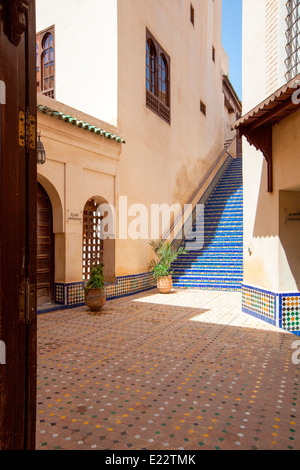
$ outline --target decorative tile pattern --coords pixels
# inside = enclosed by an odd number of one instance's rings
[[[108,284],[106,287],[106,296],[108,300],[110,300],[125,296],[132,295],[152,289],[157,285],[153,277],[152,273],[144,273],[128,276],[118,277],[115,284]],[[84,304],[84,282],[69,283],[65,284],[61,283],[55,283],[55,303],[59,305],[63,305],[66,307],[79,306]],[[42,309],[43,313],[49,311],[53,311],[53,306],[49,306],[49,310],[45,307]]]
[[[284,330],[300,336],[300,293],[276,293],[257,288],[252,286],[242,285],[242,309],[243,311],[272,324],[277,325]]]
[[[197,238],[200,242],[194,241],[193,250],[180,256],[173,264],[174,269],[173,282],[175,287],[220,290],[240,290],[243,277],[243,193],[242,166],[242,158],[237,158],[232,160],[219,180],[207,200],[198,201],[205,204],[204,217],[204,244],[203,240],[203,234],[199,231]],[[200,223],[195,225],[193,229],[188,235],[183,244],[187,243],[189,238],[194,237],[198,230],[202,230],[202,218]],[[176,240],[176,247],[179,241]]]
[[[280,313],[281,327],[288,331],[294,332],[300,335],[300,293],[293,294],[280,294]]]
[[[241,311],[241,293],[235,292],[180,290],[168,296],[155,292],[109,301],[99,316],[90,315],[86,306],[38,316],[37,424],[36,446],[38,450],[170,450],[296,450],[300,448],[299,380],[300,366],[291,362],[291,348],[293,335]]]
[[[78,283],[74,283],[66,284],[65,289],[66,287],[66,293],[67,305],[76,305],[80,304],[84,302],[84,282],[80,282]]]
[[[133,275],[130,276],[118,277],[115,284],[107,285],[106,290],[107,299],[114,299],[120,297],[134,294],[148,290],[154,288],[156,283],[153,277],[152,273],[145,273],[141,274]]]
[[[65,303],[65,285],[62,283],[55,283],[55,303],[64,305]]]
[[[250,286],[242,285],[242,304],[243,310],[269,322],[276,325],[276,294],[259,289]]]

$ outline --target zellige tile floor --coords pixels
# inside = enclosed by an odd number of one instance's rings
[[[107,302],[100,315],[93,315],[84,307],[42,314],[38,318],[37,449],[88,450],[185,450],[300,449],[299,366],[292,363],[293,343],[298,338],[241,312],[241,293],[235,292],[181,290],[165,296],[154,290],[146,293]]]

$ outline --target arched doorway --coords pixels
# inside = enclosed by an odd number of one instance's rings
[[[37,305],[40,306],[46,304],[52,303],[53,299],[54,283],[54,242],[53,227],[52,206],[48,195],[40,183],[37,183]]]

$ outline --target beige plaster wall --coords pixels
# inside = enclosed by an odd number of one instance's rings
[[[185,204],[213,162],[222,151],[224,140],[224,123],[223,119],[224,99],[222,91],[222,73],[221,66],[224,61],[224,55],[221,43],[221,0],[192,1],[195,11],[195,26],[190,21],[190,1],[186,0],[142,0],[120,0],[118,4],[118,51],[119,55],[118,80],[118,123],[124,134],[127,142],[123,149],[118,168],[116,184],[116,196],[128,196],[128,204],[143,203],[148,209],[153,203]],[[171,126],[146,107],[145,65],[147,27],[171,58]],[[147,271],[150,253],[145,240],[119,240],[117,244],[117,275],[122,275]],[[200,100],[205,102],[207,109],[206,118],[200,111]],[[216,63],[212,59],[212,44],[216,50]],[[134,55],[127,52],[135,51]]]
[[[76,282],[82,280],[82,219],[84,206],[89,198],[94,197],[104,200],[113,205],[115,204],[115,179],[117,171],[117,165],[121,150],[121,144],[94,134],[53,117],[38,112],[38,129],[41,133],[41,138],[46,151],[46,164],[38,166],[38,180],[46,190],[51,200],[53,211],[53,225],[55,236],[55,282]],[[78,117],[76,111],[57,102],[49,102],[47,98],[39,96],[37,101],[41,104],[50,104],[59,111],[64,109],[73,117]],[[112,280],[115,274],[114,255],[105,268],[107,280]],[[93,117],[81,114],[86,122],[93,124]],[[110,126],[109,130],[118,135],[118,129]]]
[[[88,197],[99,195],[118,206],[119,197],[127,196],[128,207],[135,203],[143,204],[150,211],[151,204],[185,204],[223,148],[226,115],[222,90],[222,70],[228,67],[228,61],[221,44],[221,0],[194,0],[195,24],[190,23],[190,0],[70,0],[46,2],[37,0],[37,31],[39,31],[55,23],[56,70],[56,98],[65,105],[59,105],[68,110],[68,105],[90,115],[116,126],[127,141],[119,156],[119,145],[77,129],[70,132],[65,123],[52,121],[41,115],[39,119],[49,157],[45,166],[39,170],[42,176],[49,178],[53,185],[58,181],[57,191],[63,207],[63,227],[68,236],[64,241],[66,247],[65,268],[58,271],[68,282],[79,279],[79,266],[72,255],[72,248],[79,246],[80,229],[78,224],[68,222],[68,213],[80,213]],[[146,26],[171,57],[171,125],[167,124],[146,107],[145,64]],[[121,239],[116,241],[115,275],[122,275],[146,272],[151,254],[146,240]],[[200,111],[200,99],[206,104],[207,113],[206,118]],[[212,61],[212,45],[216,51],[216,61]],[[129,217],[128,224],[135,217]],[[163,226],[162,234],[168,228]]]
[[[270,195],[267,191],[267,173],[266,162],[260,151],[251,146],[243,139],[244,214],[244,283],[276,291],[287,291],[299,288],[299,273],[295,266],[295,259],[298,260],[298,249],[295,244],[296,231],[299,227],[298,221],[291,225],[291,233],[286,233],[287,226],[283,223],[284,213],[283,207],[290,198],[297,200],[297,193],[288,193],[300,190],[299,167],[299,121],[300,117],[299,112],[273,127],[273,153],[274,191]],[[285,33],[286,2],[282,0],[243,0],[243,113],[250,111],[284,83]]]
[[[299,160],[300,136],[300,113],[299,111],[277,125],[273,126],[273,156],[274,188],[273,193],[267,193],[267,179],[266,164],[261,153],[247,145],[244,167],[246,167],[244,185],[244,282],[275,291],[298,291],[300,284],[300,246],[299,242],[300,234],[300,221],[294,221],[286,222],[287,212],[293,212],[300,211],[300,164]]]

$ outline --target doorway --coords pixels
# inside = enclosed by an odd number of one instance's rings
[[[37,183],[37,306],[53,303],[54,279],[54,245],[53,224],[52,207],[50,199],[47,193],[40,183]]]

